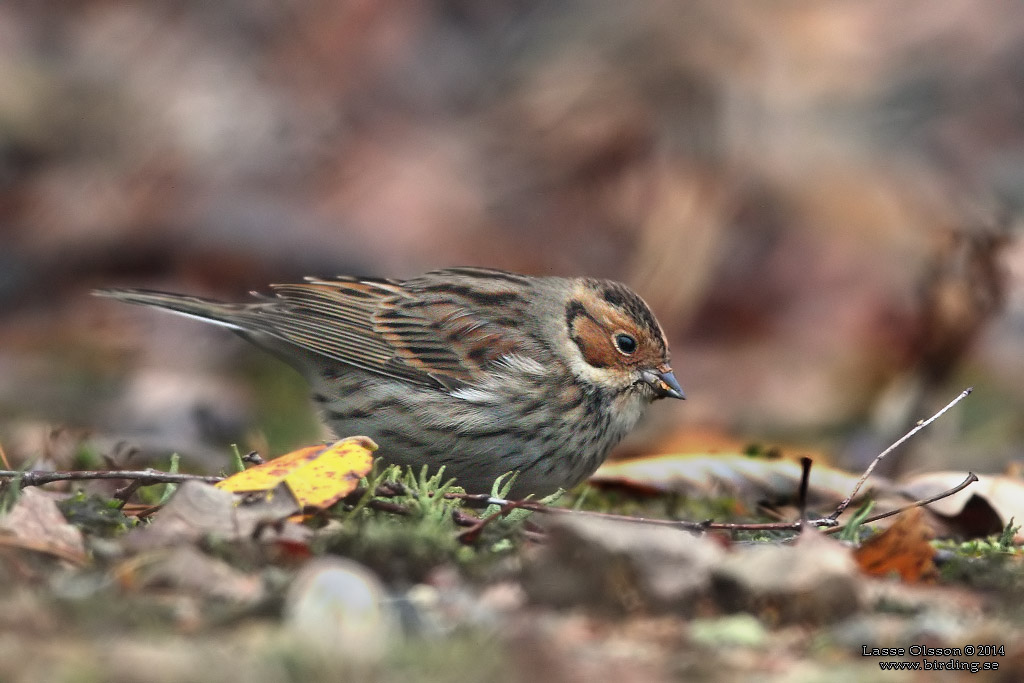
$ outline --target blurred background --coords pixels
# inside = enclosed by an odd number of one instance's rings
[[[536,274],[586,274],[624,280],[646,297],[669,333],[676,373],[691,400],[654,406],[644,429],[623,446],[622,453],[699,449],[719,438],[813,450],[853,468],[971,384],[976,394],[892,463],[898,469],[999,469],[1022,455],[1024,412],[1024,250],[1019,239],[1024,198],[1024,13],[1016,0],[734,2],[473,0],[372,2],[37,1],[0,3],[0,443],[11,462],[160,461],[174,451],[221,466],[231,442],[276,454],[320,436],[298,376],[221,329],[88,295],[95,286],[141,286],[237,299],[272,282],[343,273],[404,277],[448,265],[488,265]]]

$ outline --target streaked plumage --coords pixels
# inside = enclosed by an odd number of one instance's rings
[[[481,268],[452,268],[404,281],[342,277],[271,286],[273,294],[250,303],[230,304],[195,297],[139,290],[102,290],[97,294],[170,310],[225,326],[297,367],[307,377],[325,421],[340,436],[363,434],[377,441],[381,458],[400,464],[446,466],[446,472],[470,491],[486,491],[497,476],[518,469],[514,495],[543,494],[581,482],[599,466],[609,451],[635,424],[648,404],[661,396],[684,398],[670,368],[668,350],[662,330],[647,305],[627,287],[617,282],[585,278],[534,277]]]

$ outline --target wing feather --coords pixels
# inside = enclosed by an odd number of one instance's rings
[[[235,307],[230,321],[241,327],[255,330],[316,355],[372,372],[425,386],[452,389],[475,385],[486,371],[502,358],[514,354],[532,355],[537,343],[508,321],[526,316],[530,278],[487,269],[455,269],[430,273],[408,282],[340,277],[336,280],[311,278],[303,283],[271,285],[273,295],[258,303]]]
[[[518,323],[527,315],[534,279],[516,274],[477,268],[463,268],[432,272],[409,281],[340,277],[336,279],[307,278],[305,283],[271,285],[271,296],[256,294],[257,302],[245,304],[226,304],[202,298],[138,290],[112,290],[105,293],[131,302],[161,307],[225,325],[285,357],[295,357],[292,348],[384,376],[431,388],[452,390],[477,385],[486,373],[507,356],[537,357],[540,342],[523,331]]]

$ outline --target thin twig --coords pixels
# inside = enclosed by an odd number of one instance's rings
[[[485,527],[495,520],[506,514],[507,510],[502,509],[483,518],[477,518],[464,530],[458,534],[458,540],[464,544],[472,544],[477,542]],[[459,523],[457,517],[455,522]]]
[[[893,516],[914,508],[924,506],[953,495],[964,489],[972,483],[979,481],[978,477],[973,472],[969,472],[965,480],[953,488],[926,499],[920,500],[890,511],[882,513],[863,519],[861,524],[868,524],[889,517]],[[844,525],[840,527],[835,527],[825,530],[824,533],[831,534],[840,532],[850,525]]]
[[[30,471],[0,470],[0,479],[13,479],[20,476],[20,487],[41,485],[61,481],[74,481],[108,479],[121,479],[141,481],[143,485],[166,483],[182,483],[186,481],[200,481],[210,483],[220,482],[225,477],[177,473],[170,473],[153,470],[143,470],[139,471],[127,470],[58,471]]]
[[[745,523],[723,523],[708,521],[701,522],[655,519],[590,511],[581,511],[548,506],[536,501],[513,501],[492,497],[485,494],[449,494],[453,497],[461,498],[475,505],[480,505],[485,502],[489,505],[499,505],[503,507],[502,514],[512,509],[520,508],[542,513],[581,515],[613,520],[673,527],[695,532],[716,531],[798,531],[806,527],[828,527],[823,533],[836,533],[842,529],[831,516],[817,519],[803,519],[792,522]],[[969,473],[968,477],[955,487],[929,498],[917,501],[893,511],[876,515],[864,520],[864,524],[895,515],[912,508],[927,505],[957,493],[979,479],[973,473]]]
[[[974,388],[968,387],[939,411],[926,420],[919,421],[912,429],[882,452],[872,461],[858,481],[850,495],[841,502],[837,508],[829,517],[835,521],[845,511],[878,464],[888,455],[918,432],[933,422],[970,394]]]
[[[464,511],[458,508],[453,508],[451,512],[453,521],[457,526],[467,528],[476,526],[480,521],[479,517],[469,512]]]
[[[810,457],[804,456],[800,458],[801,468],[801,479],[798,494],[799,518],[802,525],[807,518],[807,501],[811,468],[813,464],[813,460]]]
[[[858,481],[850,494],[829,517],[810,520],[806,519],[806,500],[811,464],[810,458],[802,458],[802,474],[799,497],[800,505],[800,519],[794,522],[758,523],[717,523],[710,520],[700,522],[656,519],[552,507],[534,500],[508,500],[483,494],[447,493],[445,498],[460,499],[474,507],[500,506],[501,511],[471,524],[469,520],[459,520],[471,527],[464,533],[469,540],[496,518],[518,508],[541,513],[572,514],[599,517],[605,519],[674,527],[700,533],[712,530],[735,531],[799,531],[807,526],[830,527],[825,533],[833,533],[839,530],[837,519],[850,504],[880,461],[899,446],[938,418],[971,393],[972,389],[968,388],[929,419],[921,421],[912,429],[875,458]],[[34,486],[55,482],[107,479],[129,480],[133,483],[121,490],[122,495],[131,493],[139,486],[164,483],[182,483],[186,481],[200,481],[210,483],[222,481],[225,477],[162,472],[150,469],[142,471],[118,470],[48,472],[42,471],[21,471],[0,469],[0,479],[17,479],[21,487]],[[876,521],[914,507],[926,505],[958,492],[978,479],[972,472],[960,485],[936,496],[893,511],[868,518],[865,522]],[[400,504],[371,498],[365,504],[376,510],[402,515],[409,514],[409,509]],[[378,486],[373,495],[387,497],[396,495],[404,489],[389,482]],[[364,495],[366,491],[356,491],[353,495]]]
[[[795,531],[801,528],[801,522],[759,523],[718,523],[710,521],[695,522],[683,520],[673,520],[657,519],[591,511],[552,507],[538,501],[526,500],[510,500],[493,497],[487,494],[471,494],[449,493],[446,497],[462,499],[476,507],[495,505],[502,507],[501,515],[515,509],[523,509],[540,513],[594,517],[611,520],[640,523],[651,525],[668,526],[698,532],[713,530],[758,530]],[[833,520],[822,518],[807,521],[810,525],[831,526],[837,523]]]
[[[121,503],[117,506],[122,509],[123,509],[131,497],[137,490],[143,486],[142,481],[135,479],[137,480],[130,480],[128,484],[116,490],[113,497]]]
[[[520,501],[501,499],[485,494],[471,494],[449,493],[446,497],[459,499],[478,507],[493,505],[501,506],[502,511],[480,521],[488,523],[495,517],[514,509],[525,509],[540,513],[580,515],[612,520],[673,527],[695,532],[718,531],[797,531],[809,527],[817,528],[826,527],[824,533],[833,534],[843,529],[832,516],[814,519],[806,519],[806,512],[802,511],[799,520],[792,522],[744,523],[722,523],[709,521],[697,522],[678,520],[653,519],[626,515],[552,507],[536,501]],[[898,514],[912,508],[927,505],[957,493],[979,479],[972,472],[968,477],[955,487],[929,498],[917,501],[901,508],[865,519],[865,524]],[[809,462],[804,466],[809,473]]]

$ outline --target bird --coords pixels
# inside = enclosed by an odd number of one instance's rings
[[[100,289],[93,293],[130,303],[155,307],[225,327],[295,367],[306,378],[323,421],[337,436],[366,435],[380,445],[377,455],[387,463],[443,471],[468,492],[488,493],[497,477],[514,472],[511,497],[542,496],[577,485],[592,474],[656,399],[686,398],[671,368],[666,336],[651,309],[638,294],[621,282],[587,277],[534,276],[481,267],[453,267],[403,280],[347,276],[306,278],[299,283],[269,285],[269,294],[254,293],[247,303],[226,303],[206,298],[141,289]]]

